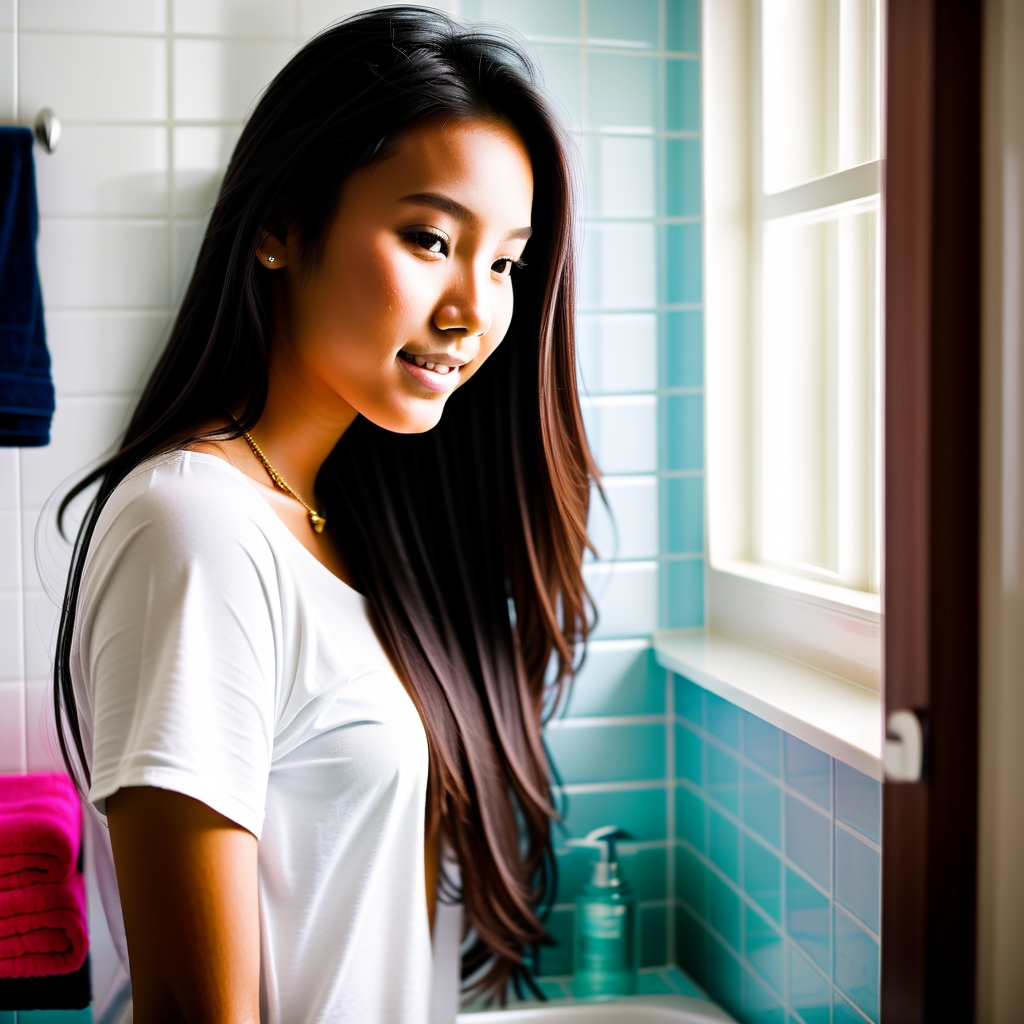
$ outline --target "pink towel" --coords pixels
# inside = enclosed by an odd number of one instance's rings
[[[64,881],[76,868],[81,838],[81,807],[78,794],[70,778],[62,774],[0,775],[0,891],[16,889],[37,884]]]
[[[19,890],[0,892],[0,978],[40,976],[71,973],[79,969],[84,963],[88,950],[84,877],[77,871],[63,882],[33,885]]]

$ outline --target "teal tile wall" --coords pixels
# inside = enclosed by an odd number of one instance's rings
[[[580,271],[578,348],[586,430],[603,476],[607,510],[596,496],[589,530],[598,553],[585,568],[599,623],[570,697],[545,732],[565,820],[556,840],[561,883],[550,927],[559,944],[538,953],[540,974],[554,976],[571,973],[574,897],[586,876],[588,856],[563,844],[599,825],[618,824],[634,838],[621,846],[623,870],[638,892],[641,959],[646,966],[672,962],[675,922],[673,894],[676,747],[664,673],[653,665],[649,637],[661,625],[701,625],[704,614],[703,350],[702,286],[699,0],[462,0],[461,13],[465,19],[505,22],[532,42],[544,64],[547,84],[577,143],[583,172],[585,227]]]
[[[676,777],[673,807],[673,938],[677,963],[744,1024],[823,1024],[879,1022],[881,849],[881,784],[678,676],[662,672],[669,679]]]

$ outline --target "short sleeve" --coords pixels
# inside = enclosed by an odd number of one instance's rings
[[[104,814],[106,798],[124,786],[149,786],[176,791],[200,801],[258,836],[261,832],[273,744],[277,650],[280,631],[280,612],[273,557],[262,531],[252,517],[236,513],[240,503],[221,491],[246,487],[244,483],[170,474],[104,511],[87,561],[79,602],[79,663],[85,700],[91,720],[91,802]]]

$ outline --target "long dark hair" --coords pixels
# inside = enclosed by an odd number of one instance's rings
[[[190,282],[165,350],[137,405],[119,450],[73,487],[60,506],[60,521],[71,499],[99,483],[76,539],[57,638],[54,696],[62,753],[71,773],[90,777],[69,670],[83,563],[100,513],[113,490],[143,459],[196,440],[197,425],[241,408],[236,428],[216,436],[235,437],[258,422],[266,400],[271,301],[254,257],[266,225],[287,220],[296,226],[303,252],[315,265],[343,181],[353,170],[392,152],[403,131],[428,119],[498,118],[523,137],[534,168],[533,233],[524,267],[514,282],[514,314],[505,340],[469,384],[450,397],[439,426],[424,434],[398,435],[358,417],[325,462],[316,480],[316,496],[343,542],[351,570],[368,599],[376,631],[422,715],[431,754],[427,831],[439,826],[458,857],[466,912],[476,938],[462,969],[484,990],[503,996],[509,981],[524,978],[524,949],[548,938],[542,918],[553,884],[551,774],[541,735],[542,714],[573,675],[575,654],[587,637],[589,606],[581,572],[590,489],[597,475],[585,441],[575,377],[573,185],[562,134],[538,87],[538,73],[528,56],[507,38],[465,29],[444,15],[416,8],[389,8],[355,16],[313,38],[277,75],[252,113],[233,154]]]

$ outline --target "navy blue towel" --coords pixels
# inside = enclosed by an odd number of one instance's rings
[[[54,391],[50,373],[50,360],[45,341],[41,290],[37,270],[35,245],[38,227],[38,217],[32,149],[33,135],[30,129],[21,127],[0,127],[0,446],[17,447],[41,446],[49,443],[50,423],[54,409]]]

